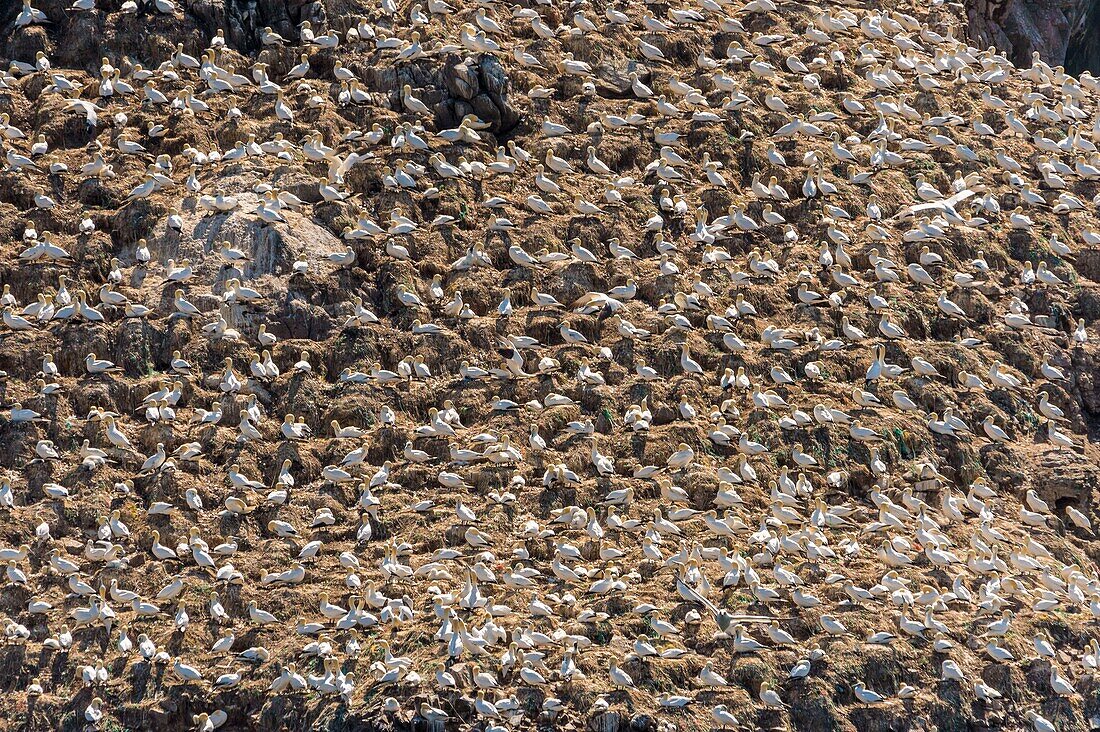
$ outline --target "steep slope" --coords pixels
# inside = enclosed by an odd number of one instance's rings
[[[0,276],[7,310],[1,333],[0,549],[11,562],[1,596],[0,711],[20,729],[192,729],[243,729],[729,728],[723,710],[748,729],[1091,729],[1100,711],[1096,521],[1100,285],[1099,81],[967,46],[966,12],[957,5],[850,3],[525,3],[179,2],[172,8],[97,0],[93,11],[37,0],[49,23],[20,24],[26,8],[0,10],[0,50],[14,64],[0,80],[5,169],[0,174]],[[736,619],[721,630],[699,596]],[[82,681],[85,667],[103,667],[106,680]],[[278,688],[298,672],[307,689]]]

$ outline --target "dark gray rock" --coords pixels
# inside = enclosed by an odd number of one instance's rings
[[[510,90],[510,81],[505,70],[496,57],[490,55],[486,55],[481,58],[479,65],[479,79],[485,95],[498,112],[499,121],[493,131],[498,134],[511,130],[518,122],[521,115],[510,104],[508,100],[508,94]]]
[[[458,61],[454,59],[444,68],[443,79],[446,87],[452,96],[467,100],[473,99],[479,93],[479,75],[477,63],[471,57]]]
[[[1037,52],[1043,60],[1052,65],[1064,65],[1070,73],[1078,73],[1086,68],[1100,74],[1100,2],[1096,0],[967,0],[967,12],[970,23],[970,37],[981,46],[993,45],[1004,52],[1018,66],[1031,66],[1032,54]]]
[[[435,71],[434,78],[409,81],[420,98],[433,105],[440,125],[444,127],[457,125],[466,114],[475,114],[490,125],[489,131],[498,136],[508,133],[518,124],[522,116],[521,112],[513,107],[509,99],[511,82],[505,70],[497,58],[491,55],[483,55],[478,58],[450,56],[445,59],[443,69]]]

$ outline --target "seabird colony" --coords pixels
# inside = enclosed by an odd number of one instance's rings
[[[379,3],[231,44],[222,28],[199,40],[186,2],[77,0],[70,6],[24,0],[5,37],[44,49],[0,72],[3,423],[0,483],[4,716],[43,730],[67,719],[96,728],[305,728],[329,715],[385,728],[508,730],[590,722],[600,729],[844,728],[924,717],[940,724],[1080,729],[1095,708],[1100,588],[1094,556],[1096,453],[1092,446],[1100,153],[1100,81],[1032,58],[1024,65],[968,43],[957,5],[700,0],[693,2]],[[92,27],[142,27],[154,40],[137,55],[109,54],[84,68],[61,68],[65,30],[92,18]]]

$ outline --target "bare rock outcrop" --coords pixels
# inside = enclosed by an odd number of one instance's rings
[[[520,119],[522,114],[509,103],[510,79],[497,57],[485,54],[477,58],[452,56],[447,59],[442,74],[443,86],[446,92],[438,107],[444,124],[456,124],[466,115],[475,114],[490,125],[490,130],[499,136],[513,129]]]
[[[1006,52],[1017,65],[1029,65],[1033,53],[1037,53],[1050,64],[1065,66],[1072,74],[1087,69],[1100,70],[1100,3],[1095,0],[967,0],[967,11],[971,37],[983,45],[993,45]]]

